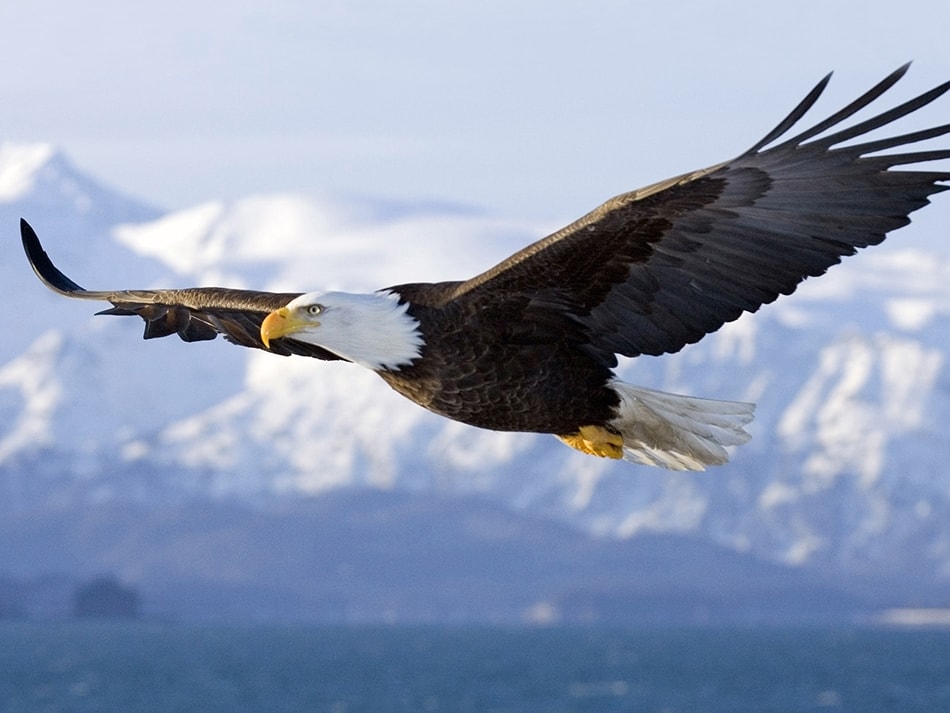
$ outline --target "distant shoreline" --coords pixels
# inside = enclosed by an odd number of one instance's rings
[[[874,618],[875,623],[894,626],[911,627],[950,627],[950,608],[894,608],[883,611]]]

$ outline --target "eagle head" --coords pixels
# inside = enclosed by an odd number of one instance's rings
[[[418,322],[408,312],[408,303],[401,301],[397,293],[381,292],[366,294],[338,292],[313,292],[298,296],[286,305],[268,314],[261,323],[261,340],[268,349],[272,339],[289,338],[319,346],[345,359],[373,370],[395,370],[409,364],[420,356],[423,341]]]

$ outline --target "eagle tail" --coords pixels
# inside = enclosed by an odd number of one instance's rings
[[[750,434],[742,428],[752,420],[755,406],[751,403],[710,400],[668,393],[637,386],[614,380],[611,384],[620,398],[616,416],[608,425],[623,437],[623,458],[628,461],[675,470],[703,471],[707,466],[724,464],[730,459],[726,447],[744,444],[750,439]]]

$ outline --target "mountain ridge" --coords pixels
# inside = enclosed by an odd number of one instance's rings
[[[770,306],[743,318],[676,355],[623,361],[619,372],[627,381],[698,396],[759,402],[751,442],[734,452],[731,464],[702,474],[680,474],[608,462],[573,453],[550,437],[480,431],[438,418],[401,399],[371,374],[350,365],[273,357],[217,342],[185,345],[172,338],[143,342],[138,320],[91,317],[92,308],[45,293],[25,265],[13,227],[20,215],[32,221],[58,266],[92,289],[208,284],[275,289],[372,289],[404,281],[465,278],[558,226],[531,226],[453,207],[379,210],[327,196],[256,196],[230,204],[212,202],[167,215],[88,180],[54,149],[8,182],[21,188],[0,193],[0,220],[11,227],[0,253],[14,313],[30,314],[29,326],[0,348],[0,468],[5,512],[112,502],[167,503],[206,498],[247,503],[291,501],[352,489],[485,498],[511,511],[550,519],[596,537],[627,539],[652,534],[688,536],[783,565],[860,578],[872,573],[919,577],[919,560],[950,580],[950,489],[946,464],[950,451],[939,426],[950,418],[950,251],[934,250],[935,238],[914,235],[914,224]],[[13,170],[1,164],[10,149],[0,150],[0,189]]]

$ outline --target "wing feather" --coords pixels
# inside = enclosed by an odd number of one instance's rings
[[[168,290],[141,290],[95,291],[86,290],[65,275],[52,263],[31,226],[21,219],[21,236],[26,254],[35,273],[49,289],[70,298],[110,302],[114,306],[96,314],[142,317],[145,322],[144,338],[149,339],[177,335],[186,342],[209,340],[220,334],[228,341],[246,347],[262,349],[283,355],[301,355],[327,360],[339,360],[338,356],[317,346],[287,338],[273,340],[269,349],[263,345],[260,335],[261,322],[268,313],[285,305],[300,293],[277,293],[209,287]]]
[[[842,145],[920,109],[949,91],[950,81],[856,124],[827,133],[878,99],[906,73],[906,64],[842,109],[791,138],[776,144],[816,102],[831,77],[825,77],[776,128],[748,151],[732,160],[616,197],[560,231],[525,248],[493,268],[444,292],[444,300],[490,300],[494,291],[561,291],[561,301],[588,330],[589,350],[607,363],[615,363],[615,354],[631,355],[673,353],[740,316],[793,291],[807,277],[820,275],[844,256],[882,241],[887,233],[908,223],[910,213],[927,204],[931,195],[947,189],[950,172],[938,170],[890,170],[897,167],[950,158],[950,148],[877,154],[950,134],[950,124],[855,144]]]

